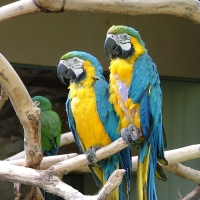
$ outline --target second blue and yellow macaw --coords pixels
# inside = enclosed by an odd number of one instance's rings
[[[137,142],[139,159],[138,157],[138,200],[153,200],[157,198],[154,175],[166,182],[166,178],[162,170],[157,161],[158,161],[166,165],[167,162],[164,156],[164,144],[162,122],[162,94],[159,77],[156,66],[148,54],[145,45],[137,31],[131,27],[123,26],[112,26],[108,31],[104,47],[106,55],[111,61],[110,66],[110,101],[113,105],[120,119],[119,131],[122,128],[122,133],[126,132],[130,134],[136,130],[130,126],[135,126],[141,134],[141,136]],[[126,142],[130,141],[127,137]]]
[[[69,126],[74,136],[76,142],[82,153],[85,153],[91,163],[90,157],[92,152],[95,153],[95,150],[102,146],[106,146],[120,137],[117,131],[119,120],[115,112],[112,104],[108,102],[109,94],[109,87],[103,75],[103,70],[98,60],[90,54],[84,52],[74,51],[62,56],[57,69],[57,74],[61,82],[65,83],[64,78],[70,79],[70,82],[68,98],[66,104],[66,108],[68,116],[68,120]],[[103,186],[115,169],[121,168],[126,170],[125,174],[128,187],[128,196],[130,193],[130,182],[132,165],[131,164],[131,159],[130,148],[128,147],[118,153],[98,162],[93,157],[93,163],[95,164],[89,166],[95,179],[97,186]],[[110,199],[115,200],[124,200],[124,195],[122,189],[122,183]]]

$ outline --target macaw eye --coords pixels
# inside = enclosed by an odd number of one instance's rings
[[[79,62],[78,58],[74,58],[73,60],[76,64],[77,63]]]
[[[41,104],[40,103],[39,101],[34,101],[34,103],[37,107]]]
[[[129,37],[125,34],[123,34],[122,37],[123,40],[127,40],[128,38]]]

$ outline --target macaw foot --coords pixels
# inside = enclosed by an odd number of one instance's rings
[[[122,128],[121,131],[121,136],[125,142],[129,145],[132,144],[136,145],[138,140],[142,135],[136,127],[135,125],[131,124],[126,128]]]
[[[97,165],[95,166],[100,166],[96,163],[98,162],[96,158],[96,149],[97,151],[100,147],[101,149],[101,146],[94,146],[90,148],[86,151],[86,156],[90,165],[92,166]]]

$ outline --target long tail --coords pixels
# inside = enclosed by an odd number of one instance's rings
[[[120,157],[119,159],[119,154],[115,154],[111,156],[106,159],[105,159],[101,161],[100,162],[100,167],[102,168],[103,172],[103,185],[104,185],[112,173],[117,169],[119,169],[120,166],[119,165]],[[118,188],[117,187],[113,194],[109,199],[114,200],[124,200],[124,194],[122,188],[123,185],[122,182]]]
[[[119,156],[120,154],[120,167],[121,169],[125,169],[126,170],[125,174],[127,186],[127,192],[128,200],[130,199],[130,188],[131,180],[132,164],[131,151],[129,146],[124,149],[120,151]]]
[[[138,144],[139,159],[138,160],[138,199],[141,200],[157,200],[157,196],[156,192],[155,181],[154,176],[157,165],[157,159],[154,154],[154,152],[149,141],[145,141],[142,143]]]

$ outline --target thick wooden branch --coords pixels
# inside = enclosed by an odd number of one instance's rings
[[[81,155],[77,156],[77,154],[70,154],[66,155],[63,155],[47,157],[44,158],[41,164],[41,169],[46,169],[51,166],[54,171],[53,173],[57,174],[61,173],[61,175],[68,173],[72,171],[78,171],[76,172],[86,173],[90,172],[89,168],[87,166],[87,160],[85,156]],[[182,170],[179,168],[176,172],[172,170],[176,165],[173,166],[173,164],[181,162],[189,161],[190,160],[200,158],[200,144],[196,144],[198,145],[193,145],[173,150],[165,151],[165,156],[169,163],[169,166],[161,166],[165,169],[174,173],[178,175],[179,169],[182,171],[180,171],[181,177],[185,178],[194,182],[200,183],[200,179],[198,179],[199,176],[196,177],[196,170],[190,170],[190,175],[188,176],[187,174],[188,170]],[[97,159],[99,160],[109,156],[119,151],[127,146],[127,145],[123,140],[121,137],[120,139],[105,147],[100,149],[96,152],[97,154]],[[10,164],[23,166],[24,160],[25,159],[18,159],[20,160],[6,161],[1,161],[0,164],[5,162],[6,163]],[[137,169],[137,162],[138,158],[139,157],[136,156],[132,157],[132,171],[136,171]],[[70,157],[76,157],[67,161],[65,160]],[[179,163],[178,166],[182,166]]]
[[[1,109],[4,104],[8,99],[8,96],[6,92],[2,86],[1,87],[0,103],[0,111]]]
[[[174,163],[187,161],[193,159],[199,158],[200,154],[199,150],[200,148],[200,144],[196,145],[192,145],[187,147],[168,151],[164,152],[168,161],[171,166],[163,166],[163,168],[169,170],[177,175],[187,179],[191,181],[199,183],[200,179],[197,177],[200,177],[200,172],[197,171],[178,164],[173,165]],[[90,171],[86,167],[88,163],[85,155],[76,156],[76,154],[71,154],[67,155],[63,155],[66,157],[59,156],[45,157],[44,160],[45,164],[41,163],[41,167],[45,168],[50,167],[44,173],[50,174],[57,177],[61,179],[63,175],[68,173],[72,171],[86,172]],[[97,160],[103,159],[119,151],[127,146],[127,145],[121,137],[118,140],[107,146],[97,150],[96,154]],[[0,178],[4,177],[1,173],[2,166],[8,165],[8,163],[13,164],[19,165],[23,164],[23,160],[19,161],[18,159],[13,161],[2,161],[0,164]],[[133,170],[137,170],[137,156],[132,158],[133,163]],[[49,167],[50,160],[53,165]],[[65,160],[58,163],[57,162],[61,160],[63,159]],[[71,157],[71,159],[67,159],[68,156],[68,158]],[[55,165],[54,163],[55,160]]]
[[[186,196],[180,200],[198,200],[200,197],[200,186],[199,186],[196,188]]]
[[[73,143],[75,141],[72,133],[70,132],[66,132],[68,133],[63,133],[61,136],[61,141],[60,146],[62,146]],[[25,157],[25,152],[23,151],[18,153],[17,154],[10,157],[4,160],[8,161],[20,159]]]
[[[70,153],[72,154],[66,154],[54,156],[50,156],[44,157],[40,165],[40,169],[43,170],[47,169],[51,166],[59,162],[61,162],[68,159],[72,158],[76,156],[78,156],[78,154],[74,153]],[[8,164],[20,166],[24,166],[25,159],[21,158],[23,159],[12,160],[10,161],[0,161],[0,164],[6,164],[6,163]]]
[[[61,181],[59,177],[55,176],[53,173],[49,173],[49,170],[36,170],[29,168],[19,166],[15,166],[6,164],[5,165],[1,164],[0,176],[0,180],[1,179],[12,182],[18,182],[25,185],[30,185],[37,186],[44,189],[46,191],[57,195],[63,198],[63,199],[72,200],[76,199],[77,200],[85,200],[83,199],[92,200],[100,199],[102,200],[107,198],[114,191],[116,187],[118,187],[122,179],[124,172],[124,170],[116,170],[111,176],[107,182],[107,184],[103,187],[103,191],[100,192],[100,194],[93,196],[86,196],[82,194],[68,185]],[[102,198],[97,198],[100,197]]]
[[[27,185],[23,185],[19,183],[14,183],[15,195],[15,199],[13,200],[22,200],[20,199],[27,200],[44,200],[43,196],[39,188],[34,186]]]
[[[187,167],[179,163],[174,163],[176,164],[172,164],[167,166],[163,166],[163,170],[164,169],[171,172],[180,177],[196,183],[200,184],[200,171],[192,169],[193,168]]]
[[[6,91],[6,92],[9,97],[17,115],[24,129],[24,136],[25,158],[25,166],[32,167],[30,168],[35,168],[39,167],[40,163],[41,162],[43,157],[41,152],[40,139],[40,109],[36,107],[33,103],[29,94],[18,75],[9,63],[3,56],[4,55],[0,54],[0,83]]]
[[[62,176],[70,172],[75,170],[80,169],[88,165],[88,162],[86,156],[83,154],[68,160],[66,160],[52,166],[51,165],[50,172],[53,173],[54,175],[61,176]],[[109,145],[102,148],[96,151],[96,157],[98,161],[108,157],[118,152],[128,146],[126,142],[121,138],[120,138]]]
[[[105,199],[110,199],[111,196],[114,191],[120,184],[122,180],[123,176],[125,172],[125,170],[124,170],[120,169],[122,170],[117,170],[113,172],[109,178],[109,179],[102,189],[101,190],[99,194],[98,195],[98,200]]]
[[[166,151],[165,152],[165,156],[169,163],[169,165],[176,163],[183,162],[195,159],[200,158],[200,153],[199,148],[200,150],[200,144],[195,144],[197,145],[193,145],[177,149]],[[104,148],[99,149],[97,152],[101,151],[104,156],[105,154],[104,150],[105,152],[108,149],[107,157],[122,149],[126,147],[127,145],[123,140],[122,138],[121,138]],[[64,145],[73,142],[74,140],[73,136],[71,132],[70,132],[63,134],[61,137],[67,139],[64,141],[60,143]],[[138,157],[137,156],[133,156],[135,157],[132,157],[132,171],[137,171],[137,161]],[[23,159],[21,159],[20,161],[16,161],[18,160],[12,162],[10,161],[14,160],[9,158],[5,160],[11,162],[9,163],[14,164],[20,162],[22,163],[19,165],[23,165]],[[56,158],[58,156],[54,156],[54,157],[43,158],[46,160],[47,159],[52,159],[52,163],[50,164],[55,164],[57,163]],[[81,171],[79,172],[89,172],[88,168],[83,168],[79,167],[82,169],[76,169]],[[42,167],[43,166],[42,161],[41,166]],[[114,145],[114,149],[112,149],[113,147]],[[55,158],[55,162],[53,161]]]
[[[196,23],[200,23],[200,2],[197,0],[178,0],[174,1],[168,0],[145,0],[141,1],[135,0],[114,0],[116,1],[110,0],[99,1],[95,0],[86,0],[82,1],[78,0],[56,0],[58,1],[52,0],[22,0],[4,6],[0,8],[0,22],[15,17],[19,16],[33,13],[37,13],[41,11],[46,12],[60,12],[72,10],[79,11],[102,12],[114,13],[123,14],[137,15],[146,14],[168,14],[172,15],[185,17],[196,22]]]

